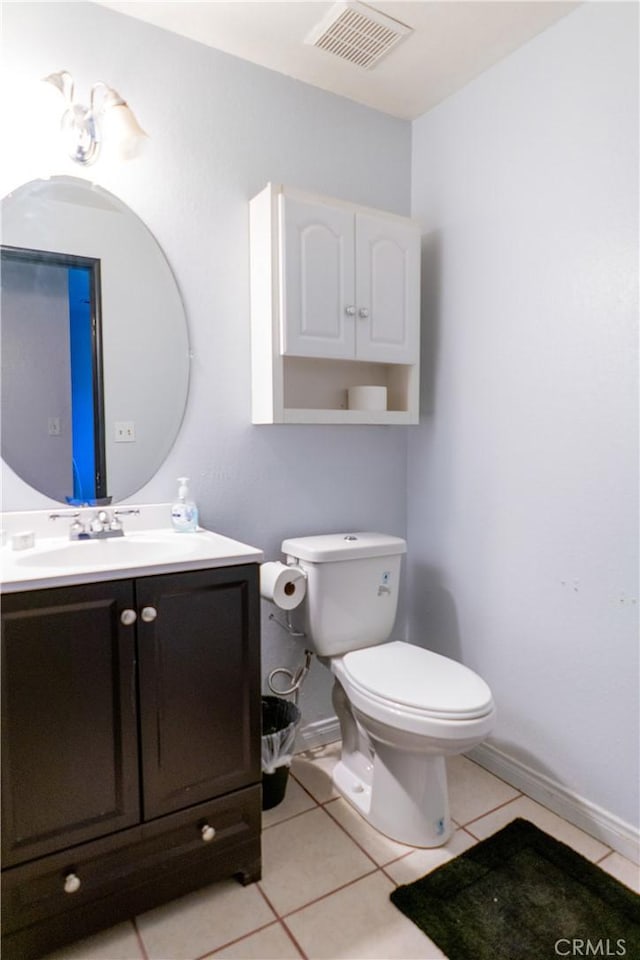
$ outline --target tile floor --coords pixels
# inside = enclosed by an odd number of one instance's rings
[[[640,869],[603,844],[526,797],[467,758],[456,757],[448,764],[451,812],[457,828],[445,848],[419,850],[396,843],[377,833],[334,791],[329,774],[338,756],[339,744],[332,744],[295,757],[284,802],[264,814],[263,851],[263,880],[246,888],[231,880],[215,884],[49,955],[48,960],[187,960],[226,958],[237,960],[348,960],[434,960],[446,956],[388,901],[394,885],[410,882],[497,831],[516,816],[523,816],[570,846],[640,893]]]

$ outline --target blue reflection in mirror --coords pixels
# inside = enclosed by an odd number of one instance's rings
[[[60,385],[68,396],[69,424],[61,423],[61,417],[53,416],[49,421],[49,433],[54,435],[70,428],[71,461],[66,489],[59,497],[71,504],[108,503],[105,463],[102,351],[100,312],[100,260],[92,258],[16,247],[2,246],[2,309],[8,308],[14,288],[22,305],[28,307],[30,297],[37,297],[41,302],[47,302],[47,290],[51,287],[66,289],[67,309],[61,322],[59,312],[50,309],[51,323],[59,326],[41,339],[45,350],[49,336],[59,337],[68,343],[67,385]],[[3,348],[5,353],[18,348],[17,337],[3,335]],[[19,411],[24,402],[18,394],[10,399],[10,407]],[[37,350],[39,339],[35,330],[29,339],[32,350]],[[22,309],[23,322],[29,323],[29,309]],[[51,278],[52,269],[58,279],[52,283]],[[38,365],[46,364],[46,358],[42,358]],[[12,266],[11,273],[3,268]]]

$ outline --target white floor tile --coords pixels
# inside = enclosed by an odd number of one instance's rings
[[[291,772],[320,804],[339,796],[333,785],[331,777],[333,768],[340,758],[341,748],[340,742],[334,742],[327,745],[304,752],[295,756],[292,763]]]
[[[402,960],[438,960],[445,955],[407,918],[390,902],[389,895],[393,888],[391,882],[379,872],[355,883],[287,917],[285,922],[310,960]]]
[[[76,942],[47,955],[43,960],[143,960],[144,955],[141,949],[132,922],[127,922],[108,929],[90,937]]]
[[[447,960],[442,952],[388,900],[394,884],[410,883],[490,836],[516,817],[524,817],[583,855],[640,894],[640,867],[519,792],[464,756],[447,761],[452,817],[467,828],[456,830],[445,846],[426,850],[408,847],[377,833],[334,789],[330,774],[341,753],[339,742],[298,755],[293,761],[284,802],[263,814],[263,880],[245,888],[233,881],[218,883],[142,915],[137,921],[143,948],[132,923],[122,924],[48,955],[44,960],[194,960],[203,956],[231,960],[315,960]],[[273,906],[271,910],[260,889]]]
[[[141,915],[137,919],[138,929],[150,960],[193,960],[251,932],[273,921],[275,917],[254,883],[245,887],[233,880],[214,884]]]
[[[374,859],[376,863],[382,865],[401,856],[415,848],[394,841],[375,830],[345,799],[340,798],[326,804],[324,810],[336,819],[353,839]]]
[[[463,825],[476,818],[517,797],[519,792],[474,762],[463,756],[459,755],[447,758],[447,773],[451,815],[456,824]]]
[[[566,821],[528,797],[522,796],[489,814],[467,825],[466,829],[479,839],[483,839],[493,834],[518,816],[528,820],[553,837],[571,847],[589,860],[596,861],[610,851],[607,846]]]
[[[303,812],[316,806],[316,802],[299,784],[290,774],[287,781],[285,796],[282,802],[269,810],[263,811],[262,816],[262,823],[264,829],[299,813]]]
[[[264,831],[262,840],[263,872],[261,887],[279,915],[285,914],[375,869],[375,865],[321,808],[317,808]]]
[[[601,861],[598,864],[602,869],[640,895],[640,866],[622,856],[617,852],[613,852],[607,856]]]
[[[224,960],[300,960],[301,956],[287,932],[280,923],[276,923],[211,955],[211,960],[215,958],[224,958]]]
[[[440,847],[428,849],[416,849],[407,856],[385,866],[385,871],[398,885],[410,883],[416,880],[457,856],[476,844],[478,842],[464,830],[460,829],[453,833],[446,845]]]

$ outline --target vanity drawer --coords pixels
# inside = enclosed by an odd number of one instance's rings
[[[134,852],[139,849],[142,838],[141,827],[135,827],[110,837],[77,846],[61,853],[57,853],[20,866],[4,870],[2,874],[3,933],[27,925],[49,916],[79,907],[105,894],[127,882],[138,866]]]
[[[210,879],[238,871],[249,875],[252,858],[235,854],[251,845],[259,861],[259,841],[261,825],[261,786],[254,786],[168,816],[107,838],[4,871],[3,876],[3,929],[6,933],[59,914],[80,909],[98,900],[116,900],[124,894],[131,909],[130,915],[147,908],[144,890],[160,886],[164,893],[162,899],[170,899],[195,885],[184,878],[184,872],[196,874],[201,864]],[[170,889],[174,875],[176,879],[175,893]]]
[[[167,857],[169,869],[175,869],[174,858],[204,851],[213,854],[261,833],[261,787],[257,785],[239,791],[235,791],[222,797],[146,823],[141,826],[144,851],[149,852],[157,847],[158,852]]]

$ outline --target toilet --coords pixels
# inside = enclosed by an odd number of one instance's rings
[[[445,762],[446,756],[464,752],[483,741],[494,727],[496,714],[490,688],[477,674],[456,661],[403,641],[389,641],[396,616],[402,555],[406,553],[406,542],[401,538],[377,533],[362,532],[286,539],[281,545],[288,562],[301,568],[307,577],[304,607],[306,642],[334,675],[333,702],[342,732],[342,755],[333,772],[334,785],[343,797],[376,829],[400,843],[421,847],[444,845],[451,833]]]

